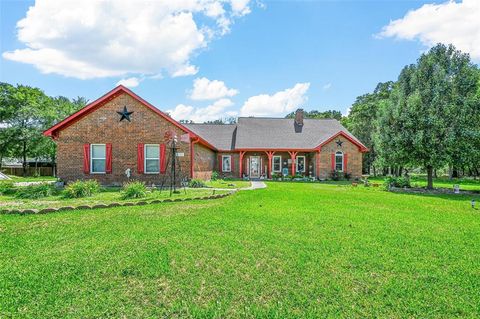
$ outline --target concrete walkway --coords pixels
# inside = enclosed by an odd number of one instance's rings
[[[251,181],[251,186],[247,188],[238,189],[241,190],[249,190],[262,189],[267,187],[267,185],[262,181]]]
[[[251,181],[250,180],[251,184],[249,187],[239,188],[214,188],[210,187],[206,188],[194,188],[197,189],[206,189],[215,190],[228,191],[232,191],[237,192],[235,191],[252,190],[265,188],[268,186],[262,181]]]

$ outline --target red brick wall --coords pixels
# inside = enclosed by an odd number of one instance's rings
[[[120,184],[127,181],[124,171],[129,167],[132,173],[131,179],[144,181],[148,183],[160,183],[164,178],[164,174],[137,174],[137,143],[154,144],[163,144],[166,130],[173,130],[179,136],[185,133],[180,129],[140,103],[127,94],[121,94],[70,126],[61,131],[57,140],[58,150],[57,154],[58,168],[58,176],[65,181],[69,182],[79,179],[95,179],[104,184]],[[112,143],[112,174],[83,174],[83,147],[85,143],[95,144]],[[183,153],[184,157],[179,157],[182,173],[189,177],[190,171],[190,148],[188,143],[179,143],[179,153]],[[131,122],[124,120],[119,123],[120,115],[115,112],[123,110],[123,106],[127,106],[128,110],[134,112],[131,116]],[[170,153],[167,147],[167,155]]]
[[[200,144],[196,143],[194,146],[194,178],[198,179],[207,180],[211,179],[212,173],[215,169],[216,157],[216,153],[208,148]]]
[[[223,152],[221,153],[216,153],[215,163],[214,170],[218,172],[219,172],[221,177],[234,178],[239,178],[239,154],[237,151],[236,153],[232,152]],[[232,160],[232,167],[231,172],[222,172],[221,169],[221,164],[220,160],[222,155],[230,155]]]
[[[352,178],[361,177],[362,173],[362,154],[359,150],[357,146],[342,136],[340,137],[322,147],[319,158],[320,158],[320,169],[318,173],[318,177],[322,179],[326,179],[330,177],[332,170],[332,158],[331,154],[340,151],[347,155],[347,172],[351,174]],[[342,146],[338,146],[336,143],[337,140],[341,140],[343,142]]]

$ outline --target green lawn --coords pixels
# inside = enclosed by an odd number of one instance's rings
[[[231,189],[240,188],[245,188],[250,186],[251,185],[250,181],[236,180],[217,180],[213,181],[207,181],[206,184],[208,187],[219,188]]]
[[[23,177],[11,175],[8,175],[14,183],[15,182],[40,182],[51,181],[55,181],[58,179],[55,177],[51,176],[47,176],[31,177],[33,176],[27,177]]]
[[[96,205],[97,204],[109,204],[115,202],[120,203],[129,202],[148,201],[158,199],[164,199],[169,198],[173,199],[182,198],[188,198],[208,196],[212,195],[214,191],[206,189],[179,189],[179,193],[170,195],[169,190],[159,191],[157,190],[148,192],[146,197],[129,199],[122,199],[122,194],[118,188],[107,188],[91,197],[79,198],[71,199],[65,198],[60,194],[39,199],[21,199],[17,198],[13,195],[9,196],[0,196],[0,211],[3,209],[40,209],[49,207],[54,208],[65,206]],[[227,192],[229,192],[220,190],[215,192],[215,194],[221,194]]]
[[[450,179],[446,177],[440,177],[434,179],[434,188],[447,188],[453,190],[453,186],[456,184],[460,185],[460,190],[480,190],[480,179],[475,180],[470,178],[456,178]],[[411,185],[415,187],[427,187],[427,181],[426,176],[411,176],[410,181],[411,179]],[[372,182],[383,183],[385,178],[386,177],[369,177],[369,181]]]
[[[379,189],[310,183],[268,183],[268,189],[240,192],[222,199],[210,201],[196,201],[37,215],[0,215],[0,318],[161,318],[211,318],[284,318],[288,317],[309,318],[427,318],[480,318],[480,211],[470,208],[470,197],[450,195],[428,196],[388,193]]]

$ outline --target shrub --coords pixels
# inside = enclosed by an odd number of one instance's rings
[[[330,178],[334,181],[336,181],[340,180],[342,175],[341,172],[340,172],[336,170],[332,170],[330,174]]]
[[[279,173],[273,172],[271,175],[272,179],[276,180],[277,179],[281,178],[281,175]]]
[[[37,199],[46,197],[51,196],[55,194],[55,189],[53,185],[45,183],[44,183],[32,185],[17,188],[16,196],[17,198],[28,199]]]
[[[0,183],[0,195],[11,195],[15,193],[16,191],[16,189],[13,182],[11,181],[3,181],[1,182]]]
[[[386,187],[390,186],[402,188],[406,187],[409,188],[411,187],[409,179],[404,177],[396,177],[390,176],[385,179],[384,183]]]
[[[212,173],[211,180],[214,181],[220,178],[220,174],[216,171],[213,171]]]
[[[206,187],[206,185],[202,180],[196,179],[192,179],[191,181],[190,179],[188,186],[192,188],[201,188]]]
[[[346,172],[345,171],[343,175],[344,179],[349,180],[351,179],[351,173]]]
[[[78,180],[73,183],[69,184],[65,189],[63,195],[67,198],[74,198],[89,197],[93,195],[99,191],[100,187],[96,180],[92,180],[82,181]]]
[[[147,189],[144,183],[139,181],[134,181],[132,182],[124,183],[122,193],[122,198],[125,199],[139,198],[146,197],[147,193]]]

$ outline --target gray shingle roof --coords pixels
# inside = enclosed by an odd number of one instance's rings
[[[345,133],[361,145],[363,144],[350,133],[335,119],[304,119],[304,124],[301,128],[295,125],[294,119],[270,118],[240,117],[237,124],[227,125],[197,124],[186,124],[185,126],[190,129],[218,149],[222,150],[245,149],[313,149],[333,136],[341,131]]]
[[[236,124],[185,124],[183,125],[192,131],[197,134],[211,144],[216,148],[220,150],[233,150],[235,141],[235,134],[237,126]]]
[[[304,123],[303,127],[296,127],[294,119],[268,118],[239,118],[238,123],[236,148],[266,148],[279,149],[283,148],[298,149],[313,149],[337,133],[343,131],[353,137],[336,119],[304,119]]]

